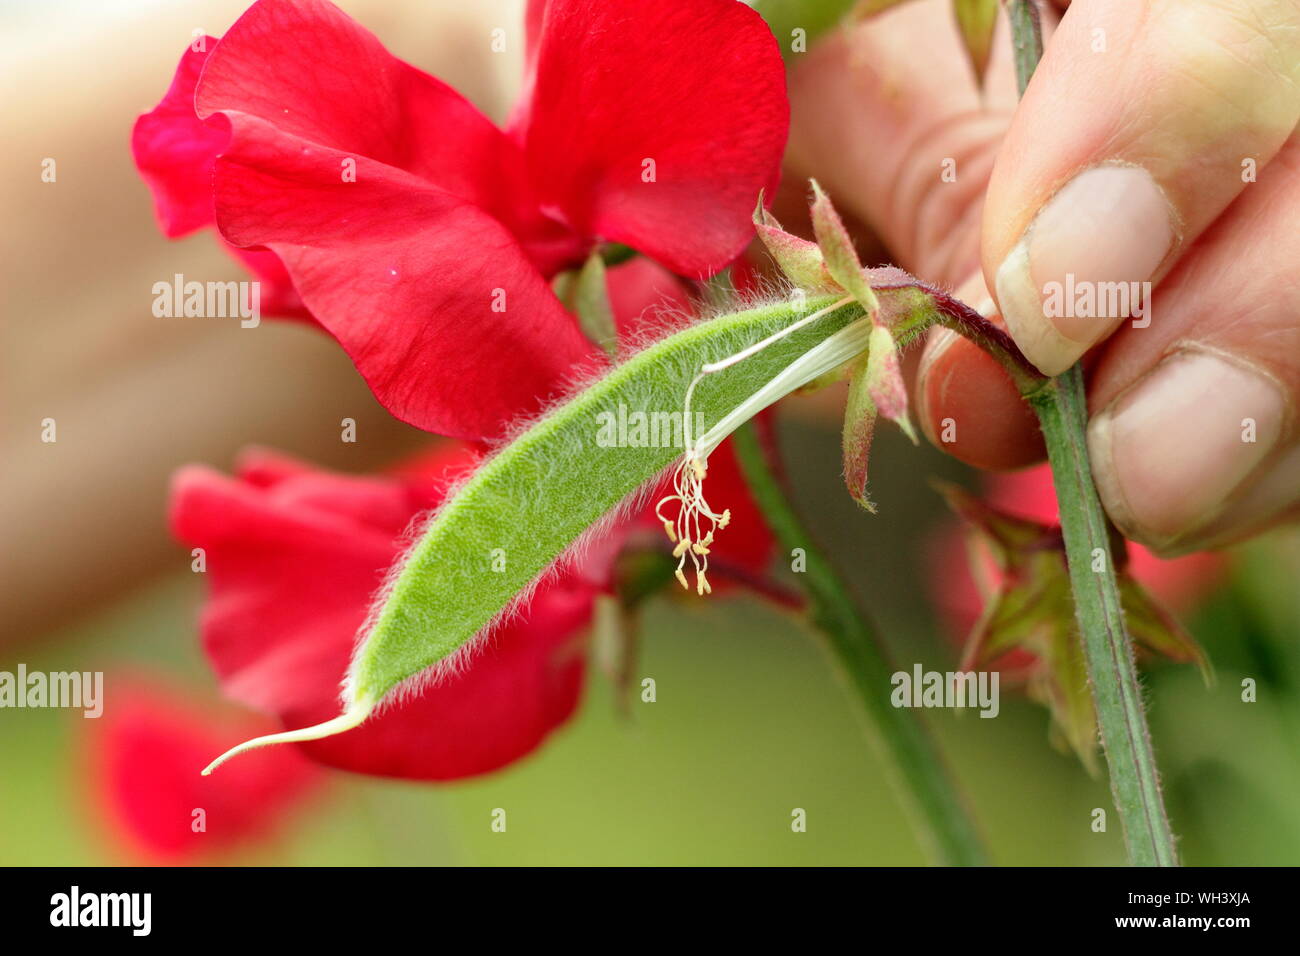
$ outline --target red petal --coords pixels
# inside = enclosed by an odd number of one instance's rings
[[[153,862],[171,862],[209,855],[268,837],[290,808],[296,806],[321,779],[316,769],[291,748],[271,748],[253,753],[227,774],[203,777],[198,773],[213,756],[237,741],[268,731],[265,722],[194,704],[194,689],[151,679],[110,677],[112,695],[101,719],[86,721],[92,794],[116,836],[132,853]],[[195,833],[196,811],[202,809],[205,829]]]
[[[204,50],[198,53],[190,46],[183,55],[167,93],[155,109],[137,118],[132,135],[132,147],[136,165],[154,197],[156,214],[164,234],[173,239],[214,223],[212,184],[214,160],[228,139],[227,130],[205,124],[195,113],[194,92],[203,65],[218,41],[211,37],[202,37]]]
[[[223,235],[237,246],[266,246],[281,256],[306,307],[343,345],[377,396],[397,417],[426,430],[467,438],[495,437],[513,419],[536,412],[595,352],[553,294],[539,269],[571,257],[576,246],[540,221],[526,188],[518,149],[451,88],[387,55],[376,39],[327,3],[262,0],[240,19],[214,51],[200,81],[196,100],[201,117],[225,112],[232,137],[216,168],[217,217]],[[351,167],[355,182],[342,176]]]
[[[406,540],[405,530],[418,513],[436,505],[450,483],[477,459],[477,453],[463,449],[423,459],[419,477],[357,478],[310,470],[263,452],[243,464],[244,481],[228,479],[202,468],[185,469],[176,477],[171,516],[176,534],[189,544],[205,548],[211,597],[203,619],[204,642],[227,694],[245,703],[279,715],[289,728],[315,723],[337,712],[339,687],[373,596]],[[306,746],[312,756],[329,765],[366,773],[427,779],[449,779],[494,770],[528,753],[572,713],[580,693],[583,664],[576,637],[589,620],[594,590],[577,574],[562,574],[543,586],[519,615],[492,634],[468,667],[403,704],[392,707],[352,732]]]
[[[687,277],[710,276],[737,256],[754,235],[750,216],[761,189],[774,187],[787,134],[788,114],[784,70],[776,41],[757,13],[735,0],[695,0],[691,3],[648,3],[643,0],[552,0],[546,5],[530,107],[518,116],[532,172],[546,206],[558,209],[580,234],[625,242]],[[643,160],[655,161],[655,182],[643,182]]]
[[[189,47],[182,57],[170,87],[157,108],[137,118],[132,137],[133,153],[138,169],[154,197],[156,213],[164,235],[175,238],[215,224],[213,181],[215,159],[230,138],[224,120],[211,126],[198,118],[194,104],[195,87],[206,59],[219,40],[203,36],[203,51]],[[260,280],[260,311],[269,316],[310,319],[309,314],[294,289],[284,265],[273,252],[245,250],[226,244],[227,249]]]
[[[289,151],[271,127],[241,130],[219,166],[218,206],[222,232],[236,245],[268,245],[284,260],[306,305],[321,324],[339,340],[380,401],[396,416],[430,432],[474,439],[496,437],[510,421],[532,413],[559,394],[563,383],[580,367],[596,361],[594,350],[509,233],[481,211],[396,169],[359,159],[357,182],[344,186],[331,182],[337,162],[319,159],[330,150]]]
[[[339,151],[331,170],[333,185],[341,185],[341,158],[363,157],[407,171],[480,208],[522,233],[543,225],[528,180],[520,148],[452,87],[392,56],[374,35],[326,0],[259,0],[234,24],[213,51],[194,98],[200,117],[225,112],[236,128],[247,119],[264,121],[300,147],[316,145]]]

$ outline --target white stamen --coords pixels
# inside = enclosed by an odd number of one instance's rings
[[[869,317],[852,322],[803,354],[698,439],[691,434],[691,404],[696,386],[707,376],[730,368],[822,317],[852,303],[852,297],[845,297],[807,316],[731,356],[703,366],[687,388],[683,412],[684,453],[673,474],[673,494],[659,500],[656,511],[674,548],[672,553],[678,560],[675,576],[685,589],[688,585],[684,570],[688,557],[696,573],[696,592],[701,595],[712,592],[706,576],[714,532],[726,528],[731,518],[730,510],[714,513],[704,497],[702,485],[707,473],[707,458],[729,434],[768,405],[860,354],[868,345],[872,323]],[[666,518],[660,509],[676,501],[680,505],[675,519]]]
[[[839,300],[821,309],[770,335],[764,339],[725,359],[702,366],[701,374],[710,374],[723,370],[736,364],[765,349],[772,344],[789,335],[825,315],[851,303],[854,299],[850,296]]]
[[[804,385],[835,369],[864,352],[868,346],[872,324],[870,319],[864,318],[852,322],[803,354],[718,422],[699,438],[694,448],[695,456],[705,460],[725,438],[760,411]]]

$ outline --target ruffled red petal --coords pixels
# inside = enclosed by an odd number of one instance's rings
[[[216,123],[223,116],[231,132],[215,170],[217,222],[224,237],[239,247],[269,247],[283,260],[307,309],[342,344],[382,403],[399,418],[431,432],[473,439],[497,436],[512,419],[537,411],[578,368],[599,359],[553,294],[543,275],[579,258],[585,246],[574,234],[541,214],[518,147],[450,87],[389,55],[375,37],[324,0],[260,0],[235,24],[212,52],[199,80],[195,101],[199,117]]]
[[[218,219],[224,236],[235,244],[268,246],[284,261],[308,310],[342,345],[385,408],[401,419],[433,433],[472,439],[497,437],[517,417],[529,415],[559,395],[564,382],[598,361],[596,353],[512,235],[501,224],[472,205],[398,168],[357,157],[357,182],[338,182],[339,151],[296,143],[262,120],[245,120],[235,127],[231,144],[219,162],[217,188]]]
[[[215,159],[230,138],[224,121],[211,125],[200,120],[195,111],[194,97],[199,75],[218,39],[206,36],[195,40],[183,55],[167,93],[155,109],[138,118],[132,133],[132,152],[139,170],[154,199],[155,210],[161,229],[167,237],[176,238],[215,224],[213,181]],[[281,261],[271,251],[242,249],[224,243],[228,251],[260,280],[260,311],[267,316],[311,319]]]
[[[684,277],[700,278],[713,274],[735,258],[753,237],[751,214],[761,189],[772,195],[789,126],[784,69],[775,38],[757,13],[738,0],[694,0],[688,4],[639,0],[548,0],[542,21],[530,101],[515,117],[544,206],[557,210],[577,233],[628,243]]]
[[[164,234],[170,238],[179,237],[214,223],[212,183],[215,158],[228,140],[227,130],[204,123],[195,113],[194,92],[203,66],[218,41],[211,37],[201,37],[183,54],[169,89],[156,107],[138,118],[132,131],[132,149],[137,168],[153,196],[157,218]]]

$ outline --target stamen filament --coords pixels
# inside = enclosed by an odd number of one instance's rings
[[[732,518],[728,508],[718,515],[706,502],[702,486],[707,474],[707,458],[723,439],[761,409],[863,352],[868,345],[872,323],[870,317],[856,320],[809,350],[697,439],[691,432],[691,405],[695,388],[704,378],[738,364],[812,322],[855,301],[850,295],[818,310],[729,357],[703,365],[688,387],[684,401],[683,424],[684,453],[672,476],[673,494],[658,501],[656,512],[673,547],[672,555],[679,561],[674,575],[684,588],[688,587],[684,566],[689,558],[696,575],[696,591],[700,596],[712,592],[706,574],[715,531],[725,529]],[[679,506],[675,520],[665,517],[662,508],[676,502]]]
[[[701,369],[702,374],[712,374],[737,364],[814,321],[854,301],[852,297],[848,296],[812,313],[739,352],[725,359],[703,365]]]
[[[719,421],[699,438],[693,450],[696,456],[704,460],[730,434],[764,408],[803,386],[860,355],[866,350],[869,342],[872,325],[870,318],[863,318],[849,324],[806,352]]]

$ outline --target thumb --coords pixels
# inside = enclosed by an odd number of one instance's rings
[[[1010,331],[1023,351],[1046,375],[1060,374],[1125,319],[1152,283],[1160,280],[1244,187],[1243,163],[1268,164],[1300,120],[1300,6],[1292,0],[1195,0],[1137,5],[1128,0],[1074,0],[1062,20],[1014,118],[993,173],[984,210],[981,249],[984,269]],[[1076,309],[1072,289],[1089,294],[1094,304]]]

